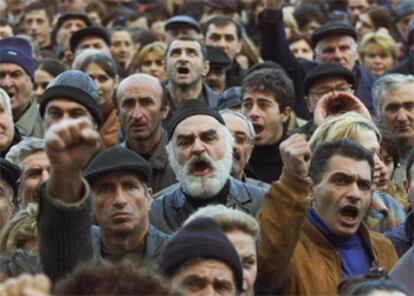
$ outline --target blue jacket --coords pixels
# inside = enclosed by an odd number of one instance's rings
[[[414,243],[414,215],[412,210],[407,216],[404,222],[399,226],[385,233],[385,235],[390,239],[394,246],[400,258]]]

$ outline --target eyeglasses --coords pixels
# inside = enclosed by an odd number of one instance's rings
[[[238,133],[234,133],[233,135],[236,144],[241,145],[250,144],[252,141],[252,139],[246,134],[242,132],[236,132]]]
[[[344,92],[351,93],[352,91],[352,86],[350,85],[339,85],[334,88],[324,88],[317,90],[316,90],[309,92],[310,95],[321,96],[322,96],[328,93],[336,91],[337,92]]]

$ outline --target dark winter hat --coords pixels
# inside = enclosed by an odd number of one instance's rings
[[[221,93],[219,97],[218,105],[217,109],[219,110],[228,109],[240,108],[241,106],[241,87],[237,86],[228,89]]]
[[[180,267],[188,261],[196,258],[211,259],[218,260],[228,265],[233,271],[236,284],[238,291],[242,291],[243,283],[243,272],[239,257],[235,248],[223,232],[214,221],[212,218],[202,218],[196,219],[185,226],[175,234],[166,246],[161,258],[160,265],[161,271],[168,276],[172,276]]]
[[[107,173],[126,171],[130,171],[134,172],[141,177],[146,184],[150,182],[152,174],[152,170],[148,162],[134,151],[120,146],[114,146],[114,147],[106,149],[96,155],[90,162],[84,171],[84,176],[86,180],[90,181],[94,178]]]
[[[18,65],[23,68],[30,77],[33,82],[34,80],[35,66],[35,62],[33,58],[32,52],[32,48],[29,42],[23,38],[17,37],[9,37],[0,40],[0,63],[5,62],[13,63]]]
[[[414,17],[412,17],[409,23],[408,30],[408,34],[407,43],[408,45],[412,45],[414,42]]]
[[[72,52],[75,52],[78,45],[82,40],[84,37],[91,36],[96,36],[102,38],[107,45],[110,46],[110,38],[107,32],[103,29],[99,27],[88,27],[77,31],[73,33],[70,39],[70,48]]]
[[[21,171],[19,167],[3,158],[0,158],[0,177],[10,184],[10,185],[13,189],[14,193],[14,196],[17,196],[18,186],[17,187],[17,182],[20,177]]]
[[[190,27],[194,29],[198,32],[202,31],[201,30],[199,23],[192,17],[187,15],[178,15],[170,18],[169,18],[165,24],[165,31],[172,29],[174,25],[184,25]]]
[[[71,12],[73,13],[66,13],[62,15],[59,17],[57,22],[55,31],[58,31],[65,21],[69,19],[78,19],[83,20],[87,27],[91,27],[92,25],[92,23],[90,19],[86,14],[79,13],[75,13]]]
[[[308,95],[310,89],[314,83],[322,79],[334,76],[339,76],[345,78],[354,88],[355,84],[355,75],[351,71],[344,67],[338,64],[332,63],[328,63],[326,64],[320,64],[311,69],[306,75],[303,83],[303,87],[306,95]]]
[[[402,2],[398,4],[396,9],[395,12],[395,21],[397,21],[397,23],[400,19],[409,14],[414,13],[414,2],[410,1],[402,1]]]
[[[206,47],[207,51],[207,60],[209,60],[210,64],[211,67],[216,68],[224,68],[229,66],[233,63],[232,62],[229,57],[222,49],[207,45]]]
[[[210,116],[214,118],[222,124],[225,125],[224,121],[220,114],[215,110],[209,107],[206,103],[201,100],[197,99],[193,99],[185,102],[174,112],[170,123],[168,129],[168,139],[170,140],[178,124],[185,119],[192,116],[197,115],[206,115]]]
[[[60,74],[54,79],[49,84],[42,96],[40,100],[40,113],[43,119],[46,108],[48,102],[54,99],[63,98],[75,101],[87,108],[99,126],[101,123],[99,104],[99,98],[95,82],[84,72],[77,70],[69,70]]]
[[[311,38],[312,46],[315,47],[319,41],[328,35],[335,34],[349,36],[356,40],[356,32],[352,25],[347,22],[334,20],[335,21],[329,21],[324,24],[316,29],[312,34]]]

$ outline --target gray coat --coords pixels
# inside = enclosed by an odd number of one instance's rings
[[[98,227],[93,225],[92,217],[91,213],[92,209],[92,201],[90,189],[85,181],[85,196],[78,204],[71,206],[64,205],[47,197],[46,190],[46,183],[42,184],[38,192],[39,198],[39,212],[38,219],[39,241],[39,250],[43,272],[55,282],[67,273],[71,271],[78,263],[87,261],[93,259],[98,260],[102,260],[100,233]],[[147,234],[143,260],[154,262],[158,261],[165,245],[171,237],[159,231],[150,225]]]
[[[178,183],[169,187],[160,192],[155,196],[151,206],[150,215],[150,223],[163,232],[168,233],[172,233],[176,232],[190,215],[197,210],[197,209],[187,202],[184,194]],[[253,185],[243,183],[231,177],[230,180],[230,187],[228,196],[226,206],[231,208],[235,208],[254,216],[257,214],[262,204],[265,192],[263,189]]]

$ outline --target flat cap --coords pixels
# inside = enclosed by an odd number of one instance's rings
[[[333,21],[329,21],[324,24],[316,29],[312,34],[311,38],[312,46],[315,47],[319,41],[328,35],[332,35],[333,34],[349,36],[356,40],[356,32],[352,25],[350,23],[343,21],[339,21],[335,20]]]
[[[309,95],[309,91],[313,84],[322,79],[335,76],[339,76],[345,78],[353,87],[355,84],[355,74],[346,68],[339,64],[331,63],[325,64],[320,64],[311,69],[306,75],[303,84],[305,95]]]
[[[150,182],[152,174],[152,170],[148,162],[142,157],[132,150],[119,146],[115,146],[104,150],[96,155],[90,162],[84,170],[84,176],[86,180],[90,181],[96,177],[103,175],[103,174],[116,172],[129,171],[136,173],[147,184]]]
[[[89,36],[96,36],[102,38],[107,45],[110,46],[110,38],[107,32],[103,29],[99,27],[88,27],[77,31],[73,33],[70,39],[70,48],[72,52],[75,52],[78,45],[84,37]]]
[[[184,25],[192,28],[199,32],[201,31],[201,28],[199,24],[193,17],[186,15],[179,15],[169,18],[165,24],[165,31],[172,29],[174,25]]]
[[[10,184],[10,185],[13,189],[15,197],[17,194],[17,182],[20,177],[21,171],[19,167],[3,158],[0,158],[0,177]]]
[[[229,67],[232,63],[232,62],[229,57],[222,49],[207,45],[206,44],[207,54],[207,60],[209,60],[210,64],[211,67],[222,68]]]

